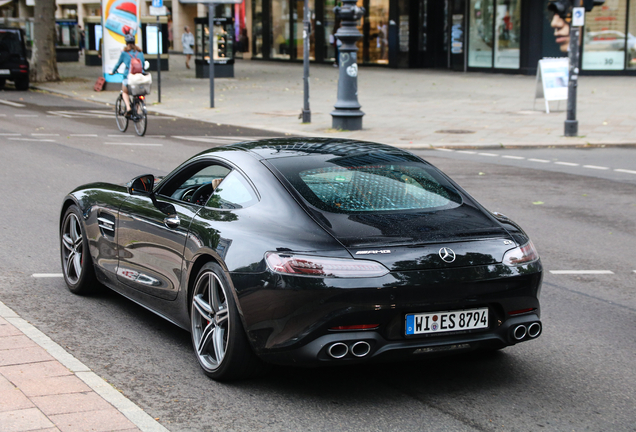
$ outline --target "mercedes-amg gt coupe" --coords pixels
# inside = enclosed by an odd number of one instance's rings
[[[104,285],[190,332],[197,360],[208,377],[223,381],[250,377],[262,372],[268,364],[312,366],[421,359],[431,355],[498,349],[537,338],[542,333],[539,298],[543,270],[537,251],[526,233],[506,216],[488,211],[441,171],[411,153],[387,145],[340,139],[283,138],[241,143],[207,150],[189,159],[163,178],[143,174],[124,185],[97,183],[80,186],[63,199],[60,221],[61,265],[70,292],[87,295]]]

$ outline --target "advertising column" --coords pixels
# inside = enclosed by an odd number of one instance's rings
[[[140,27],[140,13],[139,0],[102,0],[102,15],[104,24],[102,61],[103,67],[103,73],[107,82],[121,82],[124,78],[122,74],[109,75],[119,58],[121,52],[125,45],[124,35],[133,33],[136,37],[136,45],[141,47],[141,34],[138,30]]]

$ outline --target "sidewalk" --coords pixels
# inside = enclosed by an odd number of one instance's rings
[[[78,432],[83,431],[168,432],[165,428],[49,338],[24,320],[0,301],[0,431],[5,432],[43,431]]]
[[[581,76],[578,90],[579,137],[567,138],[563,136],[566,103],[551,102],[551,114],[545,114],[543,99],[538,100],[534,109],[535,76],[454,72],[446,70],[405,69],[400,70],[374,67],[361,67],[358,75],[359,101],[365,114],[361,131],[339,131],[331,129],[331,112],[336,101],[338,70],[330,65],[311,65],[311,96],[312,124],[302,124],[298,117],[303,103],[302,64],[252,60],[236,60],[234,78],[215,79],[215,108],[209,108],[209,79],[195,79],[194,69],[185,69],[184,55],[170,54],[170,71],[162,71],[162,104],[157,104],[157,75],[153,72],[153,92],[148,98],[149,110],[169,115],[306,136],[340,137],[376,141],[407,148],[442,147],[604,145],[636,144],[636,77]],[[80,63],[57,63],[63,82],[41,84],[38,88],[106,103],[114,103],[120,86],[111,84],[107,91],[97,93],[92,90],[95,81],[101,72],[101,67],[88,67]]]

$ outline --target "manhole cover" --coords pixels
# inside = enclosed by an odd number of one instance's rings
[[[455,129],[449,129],[445,130],[441,130],[435,131],[435,133],[446,134],[469,134],[474,133],[476,132],[471,130]]]

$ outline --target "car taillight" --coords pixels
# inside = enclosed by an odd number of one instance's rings
[[[24,64],[18,66],[20,67],[18,68],[23,69],[27,69],[28,67],[28,65]]]
[[[265,258],[268,266],[273,272],[298,276],[321,277],[344,278],[378,277],[383,276],[390,271],[381,264],[373,261],[335,258],[281,253],[267,252]]]
[[[519,247],[510,250],[506,252],[503,258],[503,263],[507,265],[512,266],[521,265],[530,263],[539,259],[539,256],[531,240],[527,242],[527,243]]]

